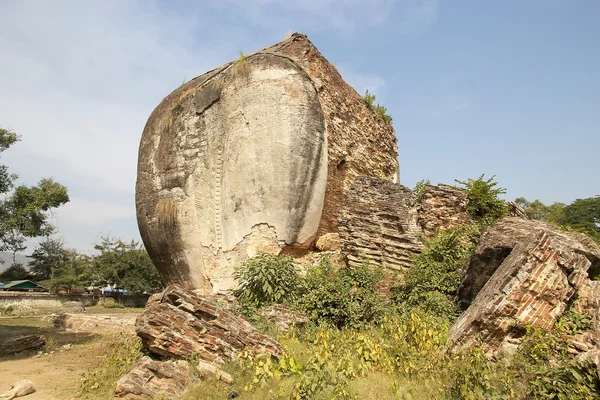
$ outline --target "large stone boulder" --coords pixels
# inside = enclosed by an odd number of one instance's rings
[[[206,293],[232,288],[232,267],[259,252],[301,251],[312,246],[317,235],[337,231],[339,211],[356,176],[371,175],[393,182],[398,182],[397,142],[392,124],[374,112],[304,35],[294,34],[284,42],[224,65],[184,84],[164,99],[152,113],[145,127],[140,144],[136,193],[137,218],[144,244],[165,281],[201,290]]]
[[[471,256],[461,274],[461,280],[458,292],[459,301],[462,309],[467,309],[475,297],[516,246],[530,238],[544,232],[556,237],[567,245],[575,249],[581,249],[593,263],[590,267],[589,273],[593,274],[600,269],[600,264],[595,255],[597,251],[597,247],[594,242],[585,235],[576,233],[567,234],[559,232],[555,227],[539,221],[529,220],[517,217],[506,217],[488,228],[482,233],[478,245]],[[590,281],[587,290],[592,290],[596,285]]]
[[[496,227],[489,228],[483,235],[481,243],[467,268],[467,275],[489,275],[485,268],[493,270],[490,280],[463,279],[463,285],[467,283],[470,289],[461,291],[475,297],[471,304],[450,329],[450,340],[454,348],[468,348],[480,341],[492,357],[501,348],[521,336],[526,325],[550,330],[567,307],[576,298],[588,305],[597,299],[585,299],[594,283],[589,278],[600,266],[600,248],[592,242],[575,235],[564,234],[543,223],[516,219],[509,217],[500,221]]]
[[[170,286],[163,293],[150,297],[143,313],[139,315],[136,324],[136,331],[146,349],[153,354],[163,357],[188,359],[196,354],[206,361],[221,363],[234,359],[239,351],[247,347],[258,353],[267,353],[279,358],[283,351],[280,343],[257,329],[244,318],[235,314],[225,305],[221,305],[219,296],[203,296],[179,286]]]
[[[175,361],[156,361],[146,356],[141,358],[131,370],[118,380],[115,390],[115,394],[120,397],[125,397],[129,400],[144,400],[160,398],[171,399],[178,398],[184,391],[191,382],[191,373],[188,361],[179,360]]]

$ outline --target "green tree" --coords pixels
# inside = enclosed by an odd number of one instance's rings
[[[13,186],[18,176],[8,172],[8,167],[0,164],[0,194],[2,198],[0,202],[0,251],[10,251],[14,254],[25,249],[25,242],[27,238],[31,238],[48,235],[55,229],[48,221],[48,215],[51,209],[61,206],[69,201],[66,187],[50,179],[41,179],[37,186]],[[0,154],[21,139],[12,131],[0,128]]]
[[[51,287],[54,289],[63,289],[70,293],[74,289],[83,289],[88,286],[93,282],[93,276],[91,266],[91,257],[80,254],[73,250],[66,250],[65,255],[52,270],[51,277]]]
[[[28,271],[20,264],[14,264],[11,266],[0,275],[0,281],[7,282],[7,281],[24,280],[29,279],[30,275]]]
[[[556,202],[549,206],[546,205],[537,199],[531,202],[522,197],[515,199],[516,204],[523,208],[527,216],[532,219],[559,224],[564,223],[564,208],[567,206],[563,203]]]
[[[103,237],[100,243],[93,247],[101,253],[93,258],[94,270],[102,283],[113,285],[120,289],[125,289],[132,293],[154,292],[163,288],[163,284],[158,273],[147,252],[142,246],[133,241],[128,244],[119,239],[107,237]]]
[[[467,202],[467,212],[482,222],[486,225],[491,223],[507,215],[508,208],[504,200],[500,199],[498,196],[506,193],[506,189],[497,187],[498,183],[494,181],[495,175],[485,181],[483,173],[479,178],[475,179],[469,178],[466,182],[455,179],[456,182],[463,185],[468,195]]]
[[[47,240],[40,243],[30,256],[32,260],[27,264],[30,266],[30,270],[35,280],[39,281],[43,280],[47,280],[51,278],[53,269],[62,262],[65,262],[68,256],[68,251],[64,249],[63,243],[61,240],[48,237]]]
[[[583,199],[577,199],[569,205],[564,208],[564,217],[563,224],[573,229],[586,233],[595,238],[600,238],[600,196]]]

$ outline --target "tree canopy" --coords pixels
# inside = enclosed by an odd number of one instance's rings
[[[50,179],[42,178],[36,186],[19,185],[15,188],[16,174],[9,173],[7,165],[0,165],[0,194],[2,198],[0,202],[0,251],[9,251],[14,254],[26,249],[25,242],[27,238],[46,236],[53,232],[54,228],[48,221],[48,216],[51,209],[56,208],[68,202],[69,198],[66,187]],[[6,129],[0,128],[0,154],[21,139],[16,133]]]

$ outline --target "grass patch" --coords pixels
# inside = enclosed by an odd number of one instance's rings
[[[141,356],[141,340],[136,336],[115,335],[111,340],[107,341],[104,347],[103,361],[99,365],[91,367],[84,375],[81,383],[79,387],[79,395],[86,399],[104,399],[111,398],[117,381],[126,373],[130,370]]]
[[[178,213],[178,208],[176,203],[172,200],[159,200],[156,206],[155,210],[157,217],[159,226],[166,228],[172,228],[176,225]]]

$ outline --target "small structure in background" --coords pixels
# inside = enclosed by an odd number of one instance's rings
[[[16,291],[37,292],[48,292],[48,289],[32,281],[28,280],[18,280],[16,281],[11,281],[0,283],[0,290],[9,291]]]

